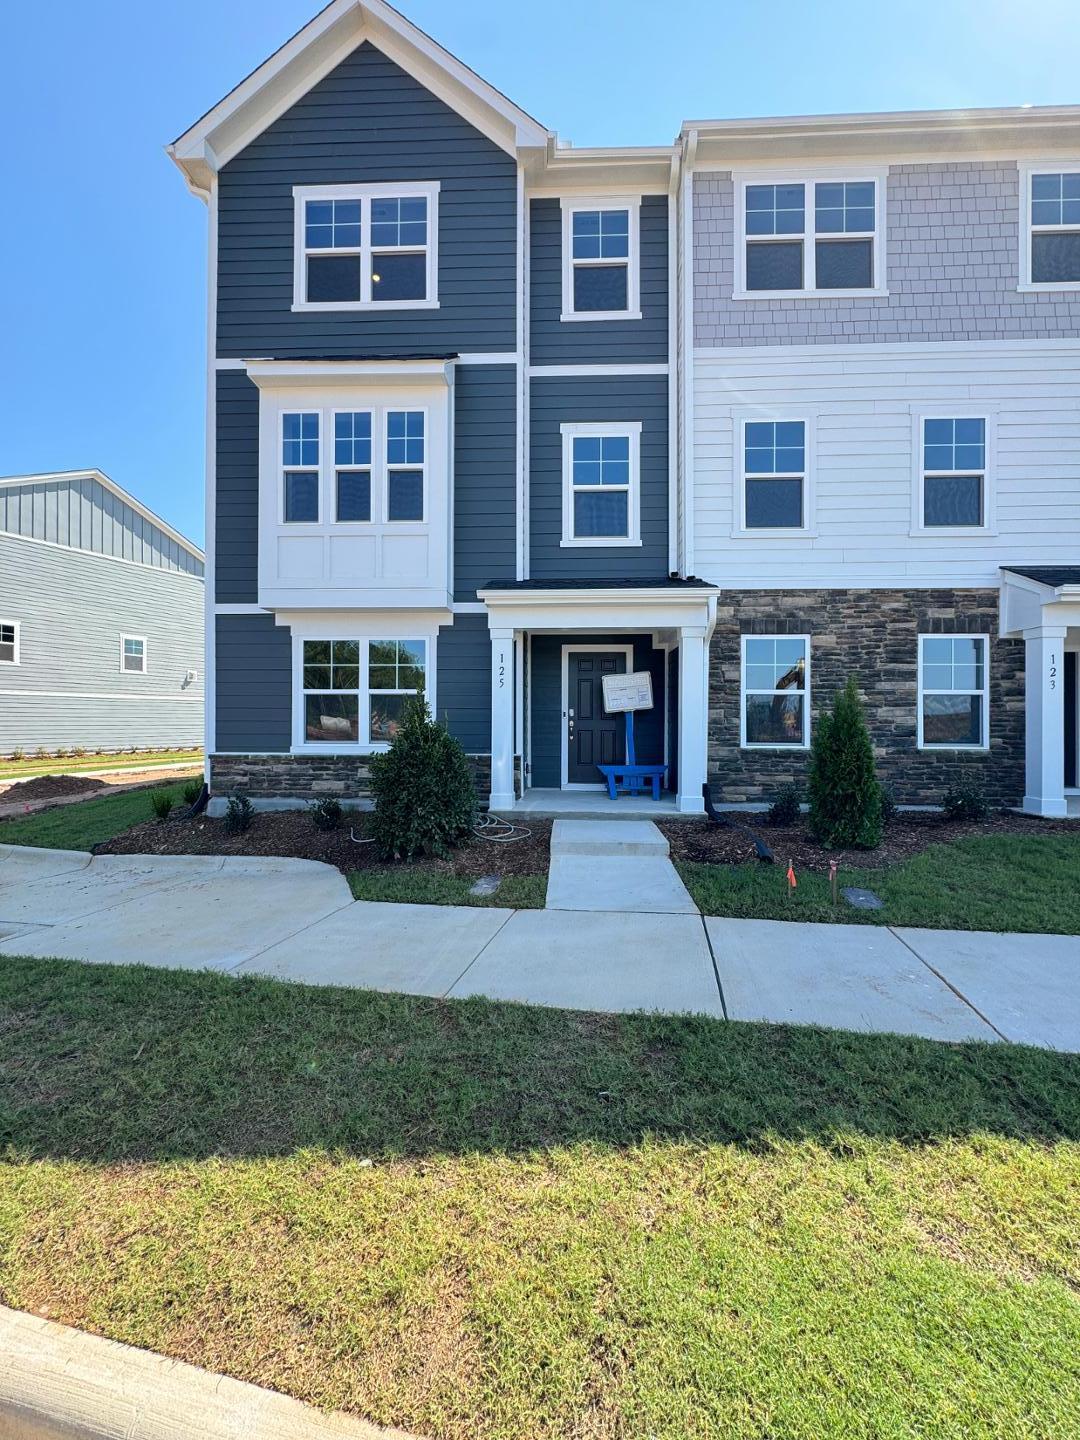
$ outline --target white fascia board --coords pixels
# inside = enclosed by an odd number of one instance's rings
[[[382,0],[334,0],[166,149],[191,184],[202,191],[207,177],[231,160],[360,45],[366,39],[511,155],[523,148],[547,148],[550,132]]]
[[[1016,127],[1032,128],[1041,126],[1080,127],[1080,106],[1020,106],[959,109],[812,114],[808,115],[685,120],[680,131],[684,135],[696,130],[702,139],[728,135],[802,133],[845,135],[851,133],[881,132],[896,133],[941,131],[962,127],[967,130],[1012,130]]]
[[[95,481],[178,544],[188,553],[201,563],[205,563],[205,553],[165,521],[96,467],[84,470],[57,472],[45,472],[16,476],[0,477],[0,487],[13,487],[27,485],[55,483],[74,480],[91,479]]]
[[[705,634],[715,615],[715,596],[713,592],[698,590],[682,593],[670,590],[644,589],[632,591],[606,590],[518,591],[477,591],[487,608],[489,628],[553,632],[598,631],[616,633],[696,628]]]
[[[451,383],[453,360],[333,361],[284,361],[253,360],[245,362],[246,374],[258,388],[301,387],[307,386],[325,388],[362,380],[386,384]]]

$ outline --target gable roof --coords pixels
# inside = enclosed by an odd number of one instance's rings
[[[205,195],[217,172],[366,40],[390,58],[502,148],[515,157],[521,149],[546,149],[555,138],[548,130],[383,0],[334,0],[166,149],[196,193]]]

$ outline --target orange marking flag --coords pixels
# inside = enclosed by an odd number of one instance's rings
[[[794,890],[797,886],[797,881],[792,862],[789,859],[789,865],[787,871],[787,881],[790,889]]]

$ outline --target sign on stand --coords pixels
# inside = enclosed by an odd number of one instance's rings
[[[629,712],[654,708],[650,671],[624,674],[604,674],[602,678],[604,708],[608,713]]]

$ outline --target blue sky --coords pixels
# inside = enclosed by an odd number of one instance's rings
[[[5,363],[0,475],[97,465],[198,542],[202,537],[205,316],[205,215],[162,148],[317,11],[311,0],[185,0],[179,8],[143,0],[58,0],[7,7],[0,119],[11,140],[6,158],[9,223],[0,229],[0,270],[7,278],[2,309]],[[407,0],[408,16],[539,119],[579,145],[668,143],[686,118],[1079,101],[1080,5],[1068,0],[897,0],[885,7],[852,0],[672,0],[663,8],[637,0],[552,0],[535,7],[498,0]]]

